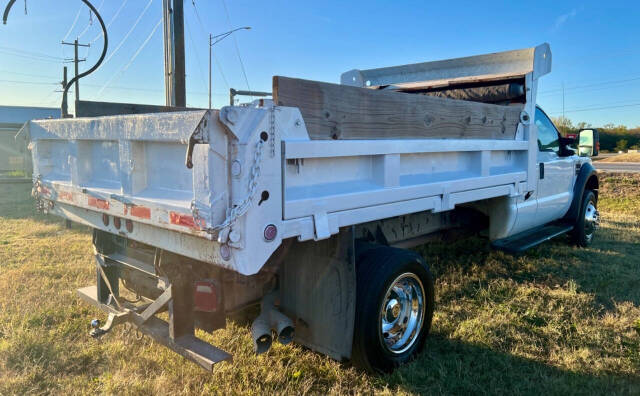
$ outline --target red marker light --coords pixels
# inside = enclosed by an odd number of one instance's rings
[[[270,224],[264,228],[264,237],[266,241],[272,241],[276,238],[277,234],[277,228],[274,224]]]

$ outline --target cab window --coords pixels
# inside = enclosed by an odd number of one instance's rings
[[[539,151],[554,152],[559,152],[559,135],[555,127],[551,121],[542,110],[536,107],[535,122],[538,133],[538,143]]]

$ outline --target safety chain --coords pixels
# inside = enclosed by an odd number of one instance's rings
[[[222,223],[211,227],[203,228],[201,226],[201,230],[211,233],[227,228],[237,221],[237,219],[247,212],[255,195],[256,190],[260,173],[260,165],[263,152],[263,148],[265,143],[262,139],[259,139],[254,154],[253,163],[250,172],[248,187],[248,195],[241,203],[228,210],[226,218]],[[200,216],[194,200],[191,204],[191,210],[196,224],[205,224],[204,219]]]
[[[271,158],[275,158],[275,143],[276,145],[275,138],[275,111],[276,109],[275,104],[270,108],[270,154]]]
[[[35,208],[37,212],[41,213],[45,211],[46,205],[44,201],[41,197],[41,190],[43,185],[41,181],[41,177],[42,176],[38,175],[33,185],[31,194],[34,199],[35,197]]]

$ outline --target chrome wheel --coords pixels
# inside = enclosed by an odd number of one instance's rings
[[[585,236],[588,242],[592,240],[595,232],[599,227],[599,213],[596,208],[593,202],[589,201],[586,208],[585,213],[585,217],[584,226]]]
[[[401,354],[410,348],[418,338],[423,325],[425,312],[425,292],[421,280],[413,273],[403,273],[392,282],[386,293],[381,306],[379,323],[380,327],[379,335],[383,346],[386,350],[394,354]]]

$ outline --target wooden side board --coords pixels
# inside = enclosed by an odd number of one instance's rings
[[[273,80],[273,97],[276,105],[295,107],[299,107],[311,139],[392,139],[441,138],[514,139],[522,106],[503,106],[420,95],[377,90],[306,80],[275,76]]]

